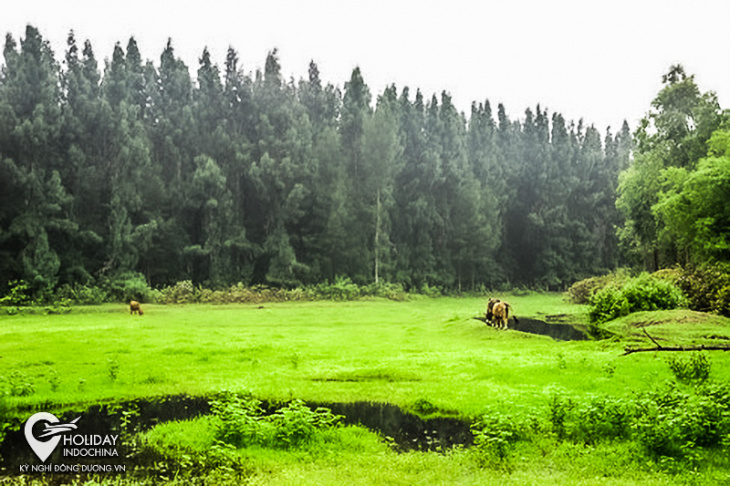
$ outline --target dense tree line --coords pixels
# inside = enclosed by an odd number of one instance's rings
[[[3,283],[22,278],[40,293],[64,283],[87,283],[131,273],[143,274],[150,285],[158,286],[186,280],[212,287],[237,283],[291,286],[347,277],[358,283],[396,282],[408,287],[468,288],[522,285],[556,288],[616,266],[619,259],[615,197],[619,172],[628,166],[633,139],[626,124],[615,134],[569,121],[540,107],[526,110],[522,120],[509,119],[502,104],[494,112],[489,102],[474,103],[468,116],[458,111],[447,92],[427,99],[420,91],[390,86],[374,97],[357,67],[342,88],[321,81],[316,63],[311,62],[306,80],[284,79],[276,49],[267,55],[263,69],[246,75],[232,47],[220,69],[204,49],[194,78],[168,42],[157,64],[142,60],[136,41],[116,45],[110,59],[101,67],[89,42],[80,45],[71,33],[61,62],[36,28],[29,26],[19,43],[7,34],[0,85],[0,273]]]

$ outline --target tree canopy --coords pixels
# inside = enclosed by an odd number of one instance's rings
[[[373,96],[359,67],[342,88],[323,82],[313,60],[306,79],[285,80],[275,48],[266,56],[263,72],[245,73],[232,47],[220,69],[203,49],[194,79],[169,40],[157,63],[142,60],[135,39],[115,46],[111,58],[100,67],[88,40],[81,49],[71,32],[62,65],[38,30],[29,26],[19,44],[7,34],[0,83],[0,273],[5,281],[24,279],[40,293],[65,283],[86,283],[131,273],[142,274],[152,287],[187,280],[214,288],[237,283],[294,286],[347,277],[358,283],[397,282],[410,289],[433,285],[453,289],[517,285],[559,288],[581,278],[614,268],[620,263],[619,238],[628,252],[669,251],[663,242],[673,240],[673,259],[681,253],[727,260],[729,130],[719,130],[721,118],[715,97],[700,92],[681,68],[671,70],[648,118],[637,131],[635,161],[629,166],[634,141],[626,122],[614,135],[538,107],[526,109],[524,119],[512,120],[500,104],[495,117],[489,100],[473,103],[469,117],[458,111],[447,92],[427,99],[419,90],[390,86]]]

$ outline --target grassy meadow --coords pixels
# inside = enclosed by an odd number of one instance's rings
[[[725,445],[673,457],[645,457],[635,442],[611,440],[566,441],[556,432],[557,414],[563,406],[568,412],[605,398],[616,404],[676,380],[666,359],[683,353],[640,352],[622,357],[626,345],[654,347],[641,328],[665,345],[716,344],[730,340],[730,319],[680,310],[633,314],[605,325],[615,336],[611,339],[564,342],[516,331],[498,331],[472,318],[484,312],[485,298],[414,298],[403,303],[377,299],[348,302],[301,302],[254,305],[144,305],[145,316],[131,316],[124,305],[79,307],[66,314],[0,316],[0,387],[6,415],[24,418],[32,411],[84,410],[87,406],[136,398],[183,394],[211,396],[225,390],[282,403],[297,399],[315,403],[384,402],[418,413],[426,402],[431,416],[461,417],[472,422],[486,415],[503,417],[497,429],[510,432],[494,439],[486,426],[485,448],[457,448],[443,452],[395,452],[375,432],[352,426],[329,429],[300,447],[240,446],[219,451],[217,467],[204,468],[200,481],[262,484],[721,484],[730,479]],[[159,454],[178,465],[178,473],[194,463],[173,459],[183,451],[191,458],[216,448],[215,428],[208,417],[189,422],[164,424],[144,433],[144,440]],[[509,295],[518,317],[587,323],[587,308],[565,302],[561,294]],[[711,364],[710,382],[730,382],[730,353],[704,352]],[[544,422],[554,426],[549,430],[535,426],[530,440],[511,440],[522,432],[505,427],[505,420],[520,424]],[[233,473],[220,463],[239,464]],[[485,456],[470,449],[492,451]],[[691,390],[691,385],[679,384],[681,390]],[[145,481],[136,476],[123,481]]]

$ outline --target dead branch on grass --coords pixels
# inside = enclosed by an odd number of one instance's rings
[[[622,355],[623,356],[638,352],[676,351],[703,351],[705,350],[730,351],[730,346],[708,346],[704,345],[684,346],[662,346],[647,332],[645,327],[641,327],[644,333],[656,346],[651,348],[633,348],[627,347]]]

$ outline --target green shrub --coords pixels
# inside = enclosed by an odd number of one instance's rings
[[[196,294],[196,290],[193,285],[191,280],[187,280],[183,281],[179,281],[173,286],[169,286],[161,290],[161,298],[163,303],[170,304],[179,304],[194,303],[198,301],[198,298]]]
[[[26,375],[19,371],[12,371],[5,381],[6,381],[8,389],[8,395],[16,397],[24,397],[33,395],[36,391],[35,386]]]
[[[115,275],[102,279],[100,283],[102,288],[113,302],[128,302],[132,300],[136,300],[142,302],[153,302],[155,294],[152,289],[148,286],[145,278],[142,274],[135,272],[122,272]]]
[[[607,397],[601,397],[594,400],[576,411],[576,423],[572,435],[577,440],[587,443],[595,443],[602,440],[625,439],[630,435],[631,423],[634,416],[634,408],[632,403],[626,400]]]
[[[633,427],[635,439],[646,449],[649,454],[657,457],[661,456],[682,457],[697,447],[712,447],[719,446],[730,431],[730,387],[725,384],[720,385],[714,384],[694,389],[693,393],[681,391],[676,385],[642,394],[637,400],[639,413]]]
[[[630,278],[627,270],[623,269],[619,269],[609,274],[601,276],[590,277],[574,283],[567,291],[567,295],[570,301],[577,304],[588,304],[592,296],[599,291],[611,286],[616,287],[620,287]]]
[[[352,300],[361,296],[360,288],[347,277],[338,276],[333,284],[327,283],[315,286],[315,292],[322,298],[340,301]]]
[[[590,298],[589,303],[591,307],[589,311],[589,317],[592,322],[606,322],[616,318],[630,314],[630,304],[620,289],[613,287],[609,287],[599,291]]]
[[[333,415],[329,409],[324,408],[310,409],[300,400],[296,400],[270,415],[265,414],[260,401],[250,396],[226,393],[211,402],[212,413],[217,417],[217,438],[226,443],[239,447],[255,445],[277,448],[289,448],[302,446],[312,441],[320,431],[336,426],[341,417]]]
[[[688,307],[693,310],[704,312],[716,312],[730,318],[730,264],[716,264],[697,267],[690,267],[683,269],[677,281],[677,285],[684,292],[688,299]]]
[[[377,283],[373,283],[364,287],[361,287],[360,294],[367,296],[380,297],[395,301],[403,301],[407,300],[407,294],[402,285],[400,284],[385,282],[381,282]]]
[[[329,409],[324,408],[310,409],[300,400],[295,400],[285,407],[280,409],[268,418],[268,422],[273,426],[274,436],[273,446],[283,448],[296,447],[310,442],[319,430],[330,428],[336,425],[341,417],[333,415]]]
[[[657,279],[645,273],[629,280],[620,287],[610,286],[598,291],[590,297],[589,302],[590,307],[589,314],[591,322],[604,322],[627,315],[633,312],[673,309],[685,306],[687,300],[680,289],[667,280]]]
[[[84,285],[77,282],[72,284],[64,284],[57,289],[54,296],[54,301],[68,301],[73,304],[80,305],[89,305],[100,304],[108,301],[109,297],[108,292],[102,288],[90,285]]]
[[[514,445],[520,438],[520,430],[522,426],[514,421],[511,417],[503,415],[498,414],[488,414],[483,416],[471,426],[471,431],[474,438],[474,445],[478,454],[481,456],[481,461],[486,465],[497,462],[502,462],[508,458],[514,447]]]
[[[631,312],[663,310],[676,308],[686,306],[686,299],[681,290],[667,280],[660,280],[645,273],[630,280],[622,287],[622,292],[629,303]]]
[[[243,396],[229,392],[223,394],[218,398],[210,402],[212,413],[218,418],[217,429],[217,438],[223,442],[237,446],[241,446],[264,443],[268,434],[263,429],[261,418],[263,411],[261,407],[261,401],[249,396]]]
[[[549,420],[551,424],[553,433],[560,439],[566,438],[568,427],[568,421],[573,409],[574,405],[570,399],[565,399],[558,394],[552,394],[549,404]]]
[[[7,294],[0,298],[0,306],[11,306],[15,307],[28,305],[32,304],[31,289],[27,282],[20,280],[15,280],[8,283],[9,288]]]

